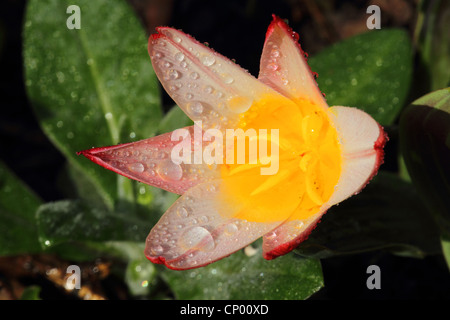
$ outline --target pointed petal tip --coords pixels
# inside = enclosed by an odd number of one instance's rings
[[[302,242],[306,241],[312,232],[317,226],[321,221],[321,217],[327,212],[324,212],[315,220],[303,231],[290,241],[285,242],[275,247],[272,247],[269,251],[263,250],[263,258],[267,260],[272,260],[276,258],[286,254],[290,252],[299,246]]]

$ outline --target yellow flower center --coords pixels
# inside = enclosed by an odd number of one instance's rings
[[[268,222],[283,221],[287,219],[305,219],[318,212],[319,208],[330,198],[341,174],[342,155],[337,133],[324,109],[307,100],[298,100],[294,102],[277,96],[267,95],[256,101],[248,101],[243,98],[235,98],[230,101],[238,110],[244,104],[248,110],[241,115],[238,128],[248,135],[235,135],[231,154],[227,159],[224,154],[224,163],[221,167],[224,191],[222,200],[237,206],[239,212],[232,217],[255,222]],[[242,144],[245,149],[245,162],[242,157]]]

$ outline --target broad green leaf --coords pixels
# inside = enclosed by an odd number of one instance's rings
[[[444,88],[450,85],[450,32],[450,2],[445,0],[439,0],[437,1],[421,1],[418,7],[418,15],[415,33],[415,40],[417,43],[418,51],[421,61],[427,68],[427,75],[430,81],[430,90],[435,90]]]
[[[202,268],[184,271],[176,271],[165,269],[162,275],[174,292],[177,299],[220,300],[280,300],[284,299],[288,300],[305,299],[309,297],[324,285],[321,267],[319,260],[302,258],[293,254],[286,255],[270,261],[265,260],[262,256],[261,247],[250,250],[241,250],[224,259]]]
[[[105,211],[95,208],[86,205],[80,201],[63,200],[57,202],[47,203],[40,206],[36,215],[38,224],[39,236],[40,242],[44,248],[66,242],[90,242],[115,241],[132,241],[144,243],[147,235],[151,227],[156,221],[150,221],[142,220],[138,217],[130,214],[126,215]]]
[[[161,121],[159,127],[159,133],[164,133],[173,131],[179,128],[182,128],[188,126],[193,125],[192,121],[182,110],[182,109],[175,105],[170,109]]]
[[[41,203],[41,199],[36,195],[0,161],[0,256],[27,253],[35,253],[41,251],[38,239],[37,227],[35,220],[35,212]]]
[[[409,183],[392,174],[379,172],[377,176],[371,181],[361,193],[330,209],[324,216],[321,222],[305,242],[301,244],[295,251],[299,254],[310,257],[323,258],[346,254],[352,254],[380,249],[385,249],[399,254],[416,257],[423,257],[428,254],[435,254],[440,252],[439,234],[434,222],[430,217],[427,209],[418,196],[414,187]]]
[[[129,181],[92,163],[83,157],[77,156],[75,152],[92,147],[112,145],[150,137],[156,133],[161,116],[159,87],[147,51],[147,38],[138,20],[126,2],[118,0],[102,1],[76,0],[30,0],[27,6],[24,28],[24,61],[27,92],[43,130],[64,155],[95,185],[107,205],[112,208],[117,197],[129,201],[134,201],[133,184]],[[69,29],[65,23],[72,13],[65,13],[70,5],[78,5],[81,11],[81,29]]]
[[[358,35],[331,46],[308,60],[311,69],[319,75],[317,81],[321,90],[326,96],[327,101],[330,106],[337,105],[356,107],[368,112],[382,125],[389,125],[395,120],[405,103],[410,85],[412,73],[412,54],[410,41],[407,33],[401,30],[388,29],[373,31]]]
[[[450,118],[450,87],[432,92],[414,101],[404,112],[400,120],[400,146],[407,168],[412,180],[436,221],[444,239],[450,239]]]

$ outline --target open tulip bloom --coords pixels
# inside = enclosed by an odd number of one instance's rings
[[[298,41],[298,35],[281,19],[274,16],[266,35],[257,79],[230,60],[220,55],[179,30],[166,27],[157,28],[158,33],[150,36],[148,48],[153,67],[164,88],[183,111],[194,121],[194,125],[144,140],[115,146],[89,149],[80,153],[96,163],[125,176],[181,195],[153,228],[147,237],[145,254],[150,261],[163,264],[172,269],[189,269],[203,266],[223,258],[263,237],[263,257],[269,260],[289,252],[307,238],[325,212],[332,206],[359,192],[376,173],[383,158],[383,148],[387,138],[381,126],[368,114],[358,109],[340,106],[329,107],[318,87]]]

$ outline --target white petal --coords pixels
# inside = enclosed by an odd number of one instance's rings
[[[203,266],[225,257],[250,244],[267,232],[276,227],[281,222],[264,223],[248,222],[234,217],[243,209],[241,204],[231,201],[225,201],[221,197],[221,184],[220,180],[200,184],[189,190],[172,205],[148,235],[145,252],[148,259],[155,263],[163,263],[171,269],[189,269]]]
[[[337,130],[343,153],[342,172],[335,191],[326,205],[330,206],[336,204],[357,193],[364,187],[377,171],[383,160],[383,148],[387,138],[382,127],[369,115],[363,111],[355,108],[337,106],[329,108],[330,116]]]
[[[303,220],[296,219],[287,221],[282,224],[267,234],[263,238],[263,257],[268,260],[270,260],[287,253],[294,249],[302,242],[306,239],[317,224],[322,216],[326,211],[324,206],[319,212],[308,218]]]
[[[195,147],[195,142],[194,138],[195,134],[202,135],[202,129],[192,126],[177,130],[144,140],[115,146],[90,149],[80,152],[82,154],[92,161],[106,168],[129,178],[178,194],[182,194],[187,190],[201,182],[217,179],[220,175],[217,165],[208,165],[203,161],[196,164],[193,159]],[[190,164],[185,163],[188,161],[173,161],[172,151],[175,147],[180,145],[184,141],[189,142],[190,153],[186,152],[189,157]],[[205,141],[201,141],[200,135],[200,152],[211,142]],[[180,139],[178,135],[173,134],[178,132],[187,134],[186,140]]]
[[[149,52],[155,72],[167,92],[186,114],[194,121],[202,121],[203,128],[232,128],[236,125],[239,114],[248,110],[256,99],[267,93],[277,94],[275,91],[258,80],[236,64],[180,31],[170,28],[157,28],[159,33],[149,38]]]
[[[383,159],[383,148],[387,138],[383,130],[371,116],[359,109],[346,107],[332,107],[328,110],[333,123],[337,130],[343,153],[342,172],[335,191],[327,203],[323,205],[317,213],[304,220],[296,219],[295,214],[274,230],[264,236],[263,247],[263,254],[266,259],[272,259],[291,251],[307,238],[329,207],[342,201],[360,191],[377,171]]]
[[[320,90],[306,61],[304,54],[297,40],[294,36],[297,36],[287,24],[280,18],[275,16],[267,32],[260,64],[260,70],[259,79],[287,97],[293,100],[303,99],[311,101],[324,108],[328,107]]]

